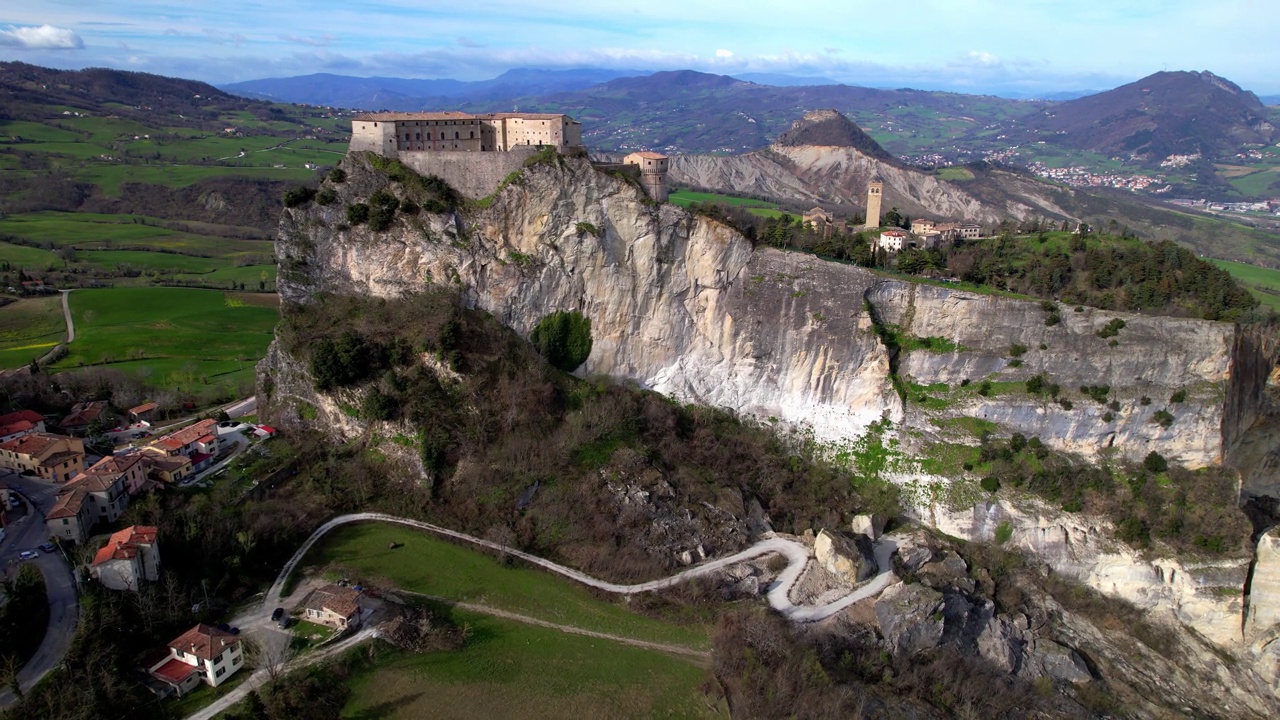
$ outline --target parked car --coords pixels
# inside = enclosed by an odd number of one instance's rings
[[[274,622],[278,622],[284,615],[285,611],[283,607],[278,607],[274,609],[270,619]]]
[[[57,549],[54,543],[50,542],[46,542],[38,546],[38,549],[47,554],[51,554],[55,553]]]
[[[39,557],[39,553],[29,550],[20,552],[19,557],[23,561],[35,559]]]
[[[230,632],[231,628],[230,624],[224,623],[219,623],[216,627],[220,630],[224,632]]]
[[[278,625],[280,629],[287,629],[292,621],[292,617],[288,615],[284,615],[279,621]]]

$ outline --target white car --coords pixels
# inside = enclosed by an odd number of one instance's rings
[[[20,552],[19,557],[23,561],[36,559],[40,556],[37,552],[29,550],[24,551]]]

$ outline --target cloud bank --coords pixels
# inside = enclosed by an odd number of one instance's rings
[[[32,27],[11,26],[6,29],[0,29],[0,46],[36,50],[74,50],[84,48],[84,43],[80,36],[70,29],[46,25]]]

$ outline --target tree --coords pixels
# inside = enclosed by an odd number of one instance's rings
[[[902,227],[903,225],[903,217],[896,206],[890,209],[883,219],[883,226]]]
[[[592,347],[591,322],[578,311],[556,311],[541,320],[531,334],[530,339],[532,343],[550,364],[566,372],[571,372],[581,365],[588,357]]]

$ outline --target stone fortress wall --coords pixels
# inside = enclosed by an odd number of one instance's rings
[[[438,176],[469,199],[480,199],[493,193],[505,177],[523,167],[524,161],[538,151],[537,146],[516,147],[508,152],[430,151],[401,151],[397,156],[400,161],[419,174]]]

